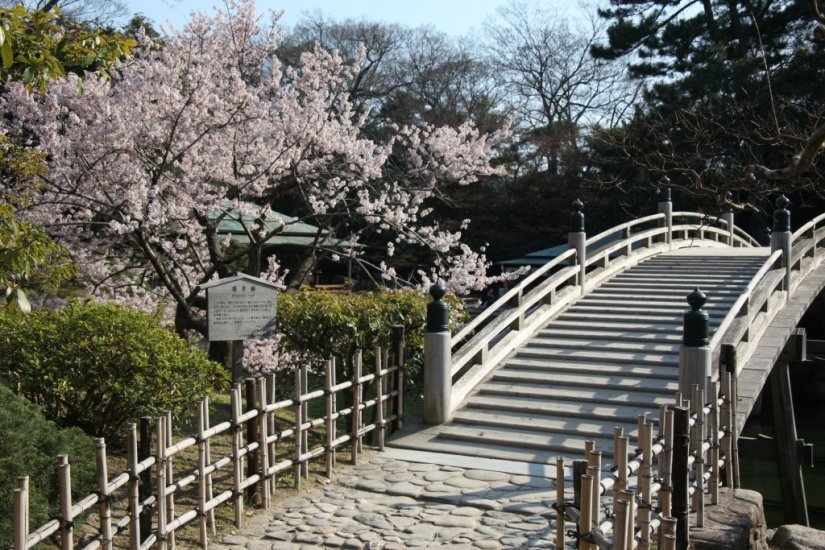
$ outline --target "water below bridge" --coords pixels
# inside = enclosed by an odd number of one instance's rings
[[[798,402],[794,405],[798,437],[814,445],[814,467],[803,465],[803,474],[810,522],[811,526],[820,529],[825,529],[825,402]],[[775,461],[770,459],[742,457],[740,467],[742,486],[759,492],[763,495],[765,512],[769,527],[774,528],[784,524],[778,475]],[[773,428],[770,417],[766,415],[758,416],[754,415],[748,421],[741,435],[754,437],[759,434],[772,435]]]

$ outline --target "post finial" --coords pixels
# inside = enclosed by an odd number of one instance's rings
[[[683,345],[691,347],[701,347],[709,345],[710,341],[709,336],[709,316],[707,312],[701,309],[706,303],[707,299],[706,295],[696,288],[687,296],[687,301],[692,309],[685,313],[683,319],[684,323],[683,328]]]
[[[664,186],[660,188],[658,195],[658,202],[663,203],[672,202],[671,191],[670,187]],[[670,182],[666,176],[662,179],[662,183],[665,185]]]
[[[449,305],[441,299],[446,295],[446,290],[439,280],[435,284],[430,287],[429,293],[433,299],[427,306],[427,315],[426,332],[449,332]]]
[[[776,209],[774,212],[774,217],[773,232],[790,232],[791,228],[791,218],[790,211],[786,208],[792,204],[784,194],[779,196],[775,202]]]
[[[570,216],[570,233],[581,233],[585,232],[585,217],[582,211],[584,205],[581,200],[577,198],[571,205],[573,210]]]

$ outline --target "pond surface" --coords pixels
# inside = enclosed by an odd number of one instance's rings
[[[795,413],[798,437],[814,445],[814,467],[803,466],[803,477],[811,527],[825,530],[825,403],[807,403],[803,404],[796,402]],[[751,458],[740,454],[740,474],[742,487],[759,491],[763,496],[765,512],[769,528],[775,528],[784,523],[776,462],[772,460]],[[770,416],[751,416],[743,431],[743,435],[754,437],[759,434],[773,435],[773,428]]]

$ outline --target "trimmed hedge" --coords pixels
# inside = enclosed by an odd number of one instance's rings
[[[391,342],[391,326],[404,325],[406,334],[407,376],[412,385],[421,383],[422,375],[424,330],[427,306],[431,299],[428,295],[412,290],[381,290],[374,292],[336,293],[320,291],[302,291],[286,293],[279,297],[278,312],[278,329],[284,334],[295,349],[315,353],[322,357],[339,356],[349,363],[356,349],[361,348],[368,357],[376,346],[387,347]],[[449,296],[444,299],[450,304],[450,323],[453,330],[466,316],[462,304],[456,296]]]
[[[10,548],[12,544],[13,526],[13,494],[17,477],[29,475],[30,527],[34,529],[45,523],[58,512],[57,455],[67,453],[71,465],[73,496],[84,496],[95,490],[95,445],[93,439],[77,428],[59,429],[54,423],[45,419],[39,408],[0,385],[0,476],[0,548]]]
[[[41,311],[25,316],[0,315],[0,349],[6,350],[0,357],[0,380],[14,391],[40,406],[46,417],[61,426],[77,426],[90,434],[117,441],[122,436],[121,429],[126,423],[144,415],[157,415],[166,410],[172,410],[173,414],[190,413],[200,398],[227,383],[225,369],[171,331],[161,326],[158,320],[146,314],[114,305],[71,303],[56,312]]]

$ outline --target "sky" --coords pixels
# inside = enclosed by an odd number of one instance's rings
[[[274,0],[257,0],[256,4],[260,13],[271,8],[283,12],[281,22],[289,28],[301,20],[302,14],[319,12],[335,20],[342,20],[347,18],[396,23],[411,27],[430,25],[450,35],[464,36],[481,30],[484,20],[495,14],[496,8],[507,0]],[[130,12],[140,12],[156,23],[156,27],[170,24],[178,29],[187,21],[192,11],[205,11],[210,13],[215,5],[222,5],[221,0],[126,0]]]

